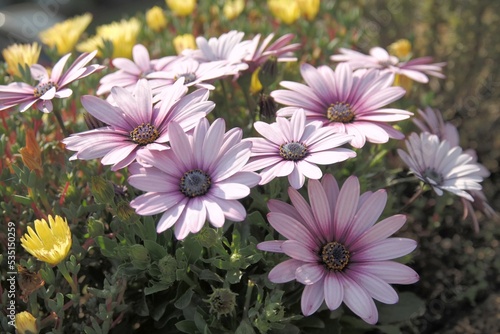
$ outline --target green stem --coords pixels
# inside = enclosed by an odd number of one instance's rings
[[[248,279],[248,284],[246,293],[245,297],[245,301],[243,311],[242,319],[248,319],[248,311],[250,307],[250,304],[252,292],[255,284],[253,281],[249,280]]]
[[[73,294],[78,294],[78,288],[75,282],[69,273],[66,267],[66,265],[64,261],[61,261],[57,266],[62,275],[70,285]]]
[[[69,133],[64,124],[64,122],[62,118],[62,115],[59,109],[58,108],[54,108],[53,110],[53,114],[54,114],[59,125],[61,129],[64,136],[64,137],[68,137],[69,135]]]

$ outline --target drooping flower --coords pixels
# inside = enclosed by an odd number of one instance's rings
[[[172,10],[175,15],[180,16],[187,16],[189,15],[195,10],[196,6],[196,0],[166,0],[166,3],[171,10]]]
[[[112,170],[116,170],[126,167],[134,161],[138,152],[142,150],[168,150],[166,144],[170,139],[168,125],[175,120],[184,131],[192,129],[197,123],[199,119],[205,117],[215,106],[213,102],[207,100],[209,91],[202,89],[186,95],[187,89],[181,80],[164,91],[158,104],[153,105],[151,88],[146,80],[142,79],[136,85],[134,93],[119,87],[115,87],[110,91],[116,106],[106,101],[90,95],[82,97],[82,105],[93,116],[109,126],[71,135],[63,140],[67,149],[76,152],[69,160],[79,159],[86,160],[103,157],[101,161],[104,165],[112,165]]]
[[[131,201],[131,205],[139,215],[151,215],[163,213],[157,226],[158,234],[175,225],[175,235],[179,240],[183,239],[190,233],[198,233],[203,226],[207,218],[214,227],[221,228],[227,218],[233,221],[244,221],[247,212],[238,200],[247,196],[250,192],[250,188],[258,184],[260,177],[255,173],[241,170],[250,157],[251,141],[241,142],[242,132],[238,127],[225,133],[225,123],[223,119],[216,119],[210,127],[207,119],[201,119],[192,135],[186,134],[176,122],[171,122],[169,128],[171,149],[167,151],[143,151],[139,153],[140,163],[152,166],[146,167],[136,163],[129,167],[130,176],[128,181],[132,186],[147,192]]]
[[[386,50],[380,47],[375,47],[370,50],[370,56],[357,51],[343,48],[339,50],[341,54],[331,56],[330,59],[337,62],[347,62],[354,69],[365,69],[374,68],[380,70],[388,71],[392,73],[405,76],[415,81],[426,84],[429,80],[428,76],[432,76],[440,78],[445,78],[441,70],[446,64],[445,62],[433,63],[432,57],[421,57],[402,62],[395,56],[391,56]]]
[[[264,122],[255,122],[253,127],[265,138],[248,138],[252,143],[252,157],[244,169],[252,171],[262,170],[260,185],[267,184],[276,177],[288,176],[289,184],[296,189],[301,188],[305,181],[305,177],[312,179],[318,179],[322,177],[322,170],[315,164],[327,165],[339,162],[356,156],[355,151],[338,147],[349,142],[353,137],[342,133],[336,133],[332,127],[322,127],[322,123],[318,121],[306,123],[306,117],[303,109],[297,109],[290,120],[281,117],[277,118],[276,123],[268,124]]]
[[[53,26],[39,33],[40,41],[51,48],[56,48],[58,54],[61,55],[71,52],[74,48],[80,37],[92,20],[92,16],[89,12],[85,14],[68,19],[62,22],[57,23]],[[94,51],[92,49],[88,52]]]
[[[375,324],[378,319],[378,312],[373,299],[388,304],[398,303],[398,294],[389,284],[412,284],[419,280],[418,274],[410,268],[402,264],[391,260],[408,254],[416,248],[416,242],[410,239],[389,237],[403,226],[406,220],[405,215],[394,215],[376,223],[384,209],[387,199],[385,190],[364,193],[360,197],[360,187],[358,179],[352,176],[347,179],[340,190],[332,175],[328,174],[323,177],[321,183],[317,180],[309,180],[308,185],[309,203],[294,189],[290,187],[288,191],[292,205],[276,200],[269,200],[268,205],[270,212],[267,216],[269,224],[288,240],[265,241],[258,244],[257,248],[261,250],[286,254],[291,258],[275,266],[269,273],[268,278],[275,283],[283,283],[295,280],[305,285],[301,300],[302,312],[306,317],[316,312],[324,300],[329,310],[335,310],[344,302],[353,312],[370,324]]]
[[[472,196],[466,191],[483,189],[480,184],[483,179],[481,168],[474,160],[472,156],[462,152],[462,148],[458,146],[451,146],[447,140],[440,140],[438,136],[423,131],[420,136],[413,132],[406,141],[406,145],[408,153],[398,148],[398,154],[414,175],[424,182],[430,185],[439,196],[443,195],[443,190],[448,191],[473,202]]]
[[[397,121],[409,118],[413,113],[399,109],[382,107],[401,98],[406,92],[400,87],[390,87],[393,81],[391,73],[381,73],[377,71],[358,70],[353,72],[349,64],[339,64],[334,72],[329,66],[314,67],[308,64],[302,64],[300,71],[307,85],[288,81],[284,81],[279,84],[289,90],[278,90],[271,92],[271,96],[279,103],[290,106],[278,110],[277,116],[291,116],[297,108],[304,108],[308,120],[321,120],[324,126],[332,126],[336,132],[346,133],[354,136],[350,144],[357,148],[363,147],[366,141],[374,143],[386,143],[390,138],[403,139],[404,135],[385,123]]]
[[[38,334],[39,330],[38,326],[36,322],[37,319],[29,312],[25,311],[17,313],[15,317],[16,333],[21,334]]]
[[[423,110],[419,109],[417,111],[420,117],[421,118],[413,118],[412,121],[422,132],[426,132],[437,135],[440,140],[447,140],[451,147],[459,146],[459,136],[457,128],[452,124],[443,120],[442,113],[437,109],[427,107]]]
[[[166,17],[162,8],[158,6],[154,6],[147,11],[145,16],[146,18],[146,22],[149,28],[155,32],[160,32],[166,28],[167,26],[167,21]]]
[[[245,1],[243,0],[226,0],[224,3],[223,9],[223,13],[225,17],[229,20],[232,20],[238,17],[243,11],[245,7]]]
[[[301,48],[301,44],[297,43],[289,44],[295,36],[294,34],[285,34],[269,45],[269,44],[274,37],[274,33],[270,33],[260,44],[261,35],[257,34],[252,40],[253,41],[249,47],[249,53],[245,60],[249,67],[247,71],[252,73],[259,67],[265,63],[271,57],[276,57],[278,62],[288,62],[297,61],[297,58],[293,56],[292,52]]]
[[[31,44],[14,44],[9,46],[2,51],[2,55],[7,65],[7,72],[11,75],[21,77],[21,74],[19,70],[19,66],[26,66],[30,67],[32,65],[37,63],[41,51],[41,47],[35,42]]]
[[[192,50],[196,49],[195,37],[191,34],[182,34],[184,35],[179,35],[174,38],[172,42],[176,51],[179,55],[185,50]]]
[[[18,105],[22,113],[36,103],[37,109],[46,113],[51,112],[53,108],[52,98],[67,98],[72,94],[72,90],[66,87],[71,83],[88,76],[95,72],[105,67],[97,64],[86,66],[96,55],[96,51],[89,53],[82,53],[64,73],[63,71],[66,63],[71,54],[64,55],[53,67],[50,76],[44,67],[36,63],[30,67],[32,77],[39,82],[35,87],[22,82],[15,82],[5,86],[0,86],[0,111]]]
[[[286,24],[291,24],[295,22],[300,16],[300,10],[299,5],[297,1],[283,0],[267,0],[268,6],[273,16],[277,18]]]
[[[34,221],[35,229],[34,230],[28,225],[28,232],[21,237],[21,246],[28,252],[39,260],[54,266],[58,264],[65,259],[69,252],[72,244],[72,239],[70,229],[66,220],[57,215],[53,218],[50,214],[48,217],[49,223],[44,219]]]
[[[201,63],[217,61],[226,61],[228,65],[237,66],[239,72],[248,68],[247,64],[243,63],[243,59],[248,56],[250,51],[249,48],[251,41],[242,41],[245,33],[234,30],[223,34],[216,38],[213,37],[208,40],[202,36],[196,37],[196,42],[198,49],[194,50],[185,50],[183,54],[195,59]]]
[[[35,170],[39,177],[43,172],[43,168],[41,156],[41,148],[36,140],[36,136],[35,131],[31,128],[26,128],[26,146],[18,150],[21,155],[23,163],[32,171]]]
[[[109,93],[113,87],[122,87],[132,91],[139,80],[143,78],[148,79],[150,85],[153,90],[159,86],[169,85],[172,80],[163,80],[159,79],[153,80],[149,80],[149,74],[163,69],[167,64],[175,59],[175,56],[164,57],[156,60],[151,60],[147,48],[141,44],[136,44],[133,49],[133,61],[126,58],[116,58],[112,60],[112,64],[119,70],[103,77],[100,81],[100,85],[96,93],[98,95]]]
[[[137,37],[141,28],[141,22],[136,18],[133,17],[129,20],[122,19],[120,22],[113,22],[109,24],[103,25],[96,28],[96,35],[91,37],[87,40],[78,44],[76,48],[81,52],[89,52],[94,50],[98,50],[98,56],[103,56],[101,51],[105,45],[105,41],[111,42],[113,46],[112,58],[122,57],[131,59],[133,46],[136,44]]]

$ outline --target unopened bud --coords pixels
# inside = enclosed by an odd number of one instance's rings
[[[211,295],[209,295],[209,300],[205,300],[210,306],[210,312],[215,313],[218,319],[223,316],[230,314],[235,310],[236,304],[236,298],[237,294],[232,292],[230,289],[224,288],[219,288],[215,289]]]
[[[277,109],[277,105],[273,97],[269,95],[260,92],[258,102],[259,112],[261,116],[261,117],[266,119],[271,120],[275,118]]]
[[[110,182],[99,176],[92,176],[90,184],[90,189],[95,199],[96,203],[101,204],[106,204],[112,202],[115,194],[113,184]]]

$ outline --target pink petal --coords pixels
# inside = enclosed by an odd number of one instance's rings
[[[328,308],[333,311],[337,309],[341,304],[343,300],[344,295],[344,291],[342,283],[338,277],[336,273],[332,272],[325,275],[324,285],[324,289],[325,301]]]
[[[360,191],[360,187],[358,179],[354,176],[350,176],[344,183],[340,191],[336,205],[336,210],[334,216],[334,237],[341,242],[345,242],[346,234],[348,228],[356,212]]]
[[[344,298],[344,303],[356,314],[362,318],[362,319],[370,324],[375,324],[378,320],[378,313],[375,305],[372,298],[364,288],[359,285],[354,281],[347,276],[343,274]]]
[[[321,234],[319,236],[323,242],[330,240],[329,237],[333,232],[332,219],[328,199],[325,193],[324,189],[321,185],[319,181],[315,180],[310,180],[308,184],[308,194],[311,205],[312,212],[314,216],[315,220],[318,224],[320,229]]]
[[[349,270],[348,275],[368,292],[371,297],[383,303],[388,304],[394,304],[398,302],[399,298],[397,292],[387,283],[383,280],[373,275],[364,272],[360,272],[355,270]]]
[[[317,263],[320,257],[314,252],[309,247],[298,241],[292,240],[286,240],[281,247],[282,251],[287,255],[295,259],[299,260],[303,262],[308,262]]]
[[[356,262],[379,261],[388,260],[400,257],[408,254],[416,248],[417,244],[414,240],[403,238],[388,238],[359,252],[351,253],[352,260]]]
[[[419,276],[414,270],[407,266],[403,264],[397,262],[391,261],[377,261],[379,262],[355,263],[351,263],[350,266],[357,271],[364,272],[371,274],[385,281],[390,284],[413,284],[419,280]]]
[[[316,263],[306,263],[297,268],[295,273],[295,277],[297,281],[305,285],[309,285],[316,284],[325,277],[325,269],[320,265]]]
[[[312,285],[306,285],[302,294],[301,301],[301,310],[305,317],[311,315],[317,311],[323,302],[324,296],[323,280],[321,280],[317,283]]]
[[[353,251],[359,251],[375,243],[383,240],[387,238],[393,234],[397,231],[403,226],[406,221],[406,216],[402,215],[396,215],[389,217],[376,224],[368,230],[356,240],[356,238],[352,239],[356,241],[351,244],[346,243],[346,246]]]
[[[176,223],[177,223],[179,218],[183,212],[189,199],[184,197],[181,201],[164,212],[158,223],[157,228],[157,232],[160,233],[171,227]]]
[[[269,280],[274,283],[285,283],[290,281],[295,280],[295,273],[298,267],[303,266],[303,262],[293,259],[289,259],[280,263],[273,268],[268,275]]]
[[[260,243],[256,245],[256,248],[263,251],[279,253],[283,253],[281,247],[284,242],[283,240],[270,240],[272,241],[268,241],[260,242]]]
[[[273,227],[283,236],[290,240],[296,240],[298,239],[313,250],[314,249],[318,249],[319,246],[314,238],[308,230],[299,222],[293,218],[287,215],[277,212],[271,212],[267,214],[268,220]]]

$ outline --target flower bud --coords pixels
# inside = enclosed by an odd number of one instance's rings
[[[96,203],[101,204],[107,204],[112,202],[115,194],[113,184],[100,176],[91,176],[90,189],[95,199]]]
[[[165,15],[162,9],[158,6],[154,6],[146,12],[146,22],[148,27],[152,30],[156,32],[159,32],[163,30],[167,27],[167,20]]]
[[[205,300],[210,306],[210,312],[215,313],[218,319],[223,316],[233,313],[235,309],[236,303],[236,298],[237,294],[232,292],[230,289],[224,288],[219,288],[215,289],[211,295],[209,295],[209,300]]]

